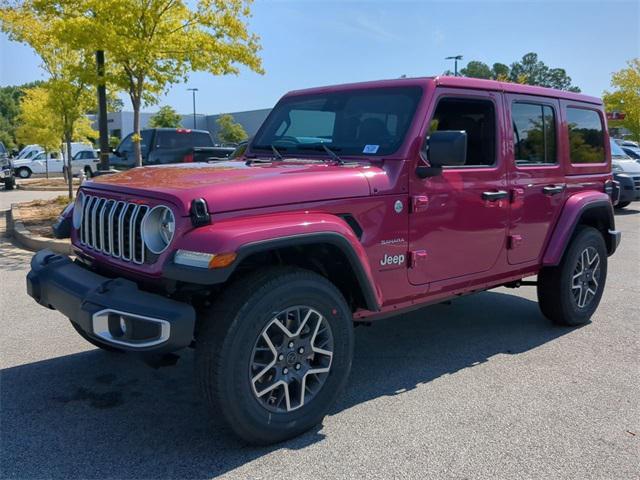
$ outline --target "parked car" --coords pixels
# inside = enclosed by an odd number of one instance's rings
[[[14,158],[18,160],[23,159],[29,159],[41,152],[44,151],[40,145],[32,144],[33,145],[28,145],[23,148],[18,154],[18,155]]]
[[[16,176],[23,179],[28,178],[33,174],[56,173],[63,173],[66,168],[66,163],[61,152],[46,152],[43,151],[30,158],[17,159],[12,161],[13,168]],[[83,144],[86,145],[84,150],[78,150],[72,158],[72,172],[74,175],[84,171],[86,175],[90,177],[96,172],[99,159],[95,151],[89,144]]]
[[[25,179],[30,177],[34,174],[57,173],[61,173],[63,170],[64,162],[62,154],[60,151],[48,152],[41,151],[31,156],[27,156],[20,159],[16,159],[12,161],[12,164],[15,174],[18,178]]]
[[[93,177],[98,168],[100,161],[99,152],[91,148],[91,150],[84,150],[76,153],[72,160],[72,170],[74,174],[82,172],[89,178]]]
[[[321,421],[347,382],[354,349],[353,323],[371,321],[498,286],[536,285],[541,313],[557,324],[574,327],[589,322],[600,301],[606,283],[608,258],[620,243],[611,202],[612,183],[610,149],[602,100],[579,94],[519,84],[454,77],[384,80],[380,81],[297,91],[285,95],[270,113],[240,159],[216,163],[144,167],[90,180],[82,186],[69,218],[75,260],[44,250],[33,257],[26,291],[41,305],[61,311],[83,338],[103,349],[161,355],[195,345],[196,374],[208,408],[242,438],[253,443],[274,443],[302,433]]]
[[[640,148],[628,146],[621,146],[621,148],[624,152],[627,155],[631,158],[635,160],[640,160]]]
[[[176,163],[187,163],[226,159],[233,150],[233,147],[216,147],[209,132],[205,130],[159,128],[155,129],[146,129],[141,131],[141,149],[143,165],[154,165]],[[110,165],[116,168],[131,168],[135,166],[133,135],[132,133],[122,140],[109,159]]]
[[[632,202],[640,200],[640,164],[627,155],[623,147],[612,141],[611,144],[612,170],[614,178],[620,185],[620,193],[619,200],[615,207],[621,209],[625,208]]]
[[[0,141],[0,180],[4,184],[5,190],[10,190],[14,188],[15,184],[15,180],[13,176],[13,173],[9,158],[9,154],[4,144]]]

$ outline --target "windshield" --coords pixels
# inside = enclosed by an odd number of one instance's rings
[[[619,157],[628,158],[628,156],[624,151],[616,142],[611,139],[610,142],[611,152],[611,156],[614,157]]]
[[[322,144],[341,155],[361,155],[376,156],[392,154],[401,146],[411,123],[422,93],[419,87],[368,89],[285,97],[274,109],[252,143],[251,148],[255,150],[264,150],[271,153],[273,145],[283,154],[307,154],[314,151],[324,155],[326,151]]]

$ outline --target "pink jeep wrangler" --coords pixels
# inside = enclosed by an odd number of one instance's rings
[[[601,100],[563,91],[484,80],[439,77],[371,82],[290,92],[277,104],[239,159],[215,164],[199,163],[136,168],[116,175],[100,177],[84,184],[73,207],[71,233],[75,260],[43,250],[34,256],[27,279],[28,293],[39,303],[64,313],[81,336],[103,349],[165,354],[194,346],[197,377],[211,411],[222,415],[237,435],[253,443],[272,443],[298,435],[321,421],[346,383],[352,360],[354,322],[368,321],[499,286],[536,285],[542,313],[554,323],[577,326],[588,322],[602,297],[607,271],[607,259],[617,248],[621,234],[615,230],[610,194],[613,188],[608,137]]]

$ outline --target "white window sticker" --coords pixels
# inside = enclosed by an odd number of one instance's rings
[[[379,145],[370,145],[368,144],[364,146],[363,153],[368,154],[373,154],[377,153],[378,149],[379,149]]]

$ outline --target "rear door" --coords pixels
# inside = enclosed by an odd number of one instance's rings
[[[464,166],[444,167],[441,175],[422,179],[413,174],[410,182],[411,206],[409,240],[413,268],[409,268],[409,282],[415,285],[436,282],[491,271],[504,251],[509,209],[506,169],[503,154],[501,133],[503,129],[502,94],[498,92],[438,88],[434,96],[434,105],[430,108],[428,130],[463,130],[467,132],[467,158]]]
[[[561,143],[564,137],[560,133],[560,104],[556,99],[513,94],[505,94],[505,106],[509,128],[507,163],[509,167],[509,183],[511,202],[511,216],[509,228],[507,259],[511,265],[538,260],[564,203],[566,191],[565,168],[560,159],[564,147]]]

